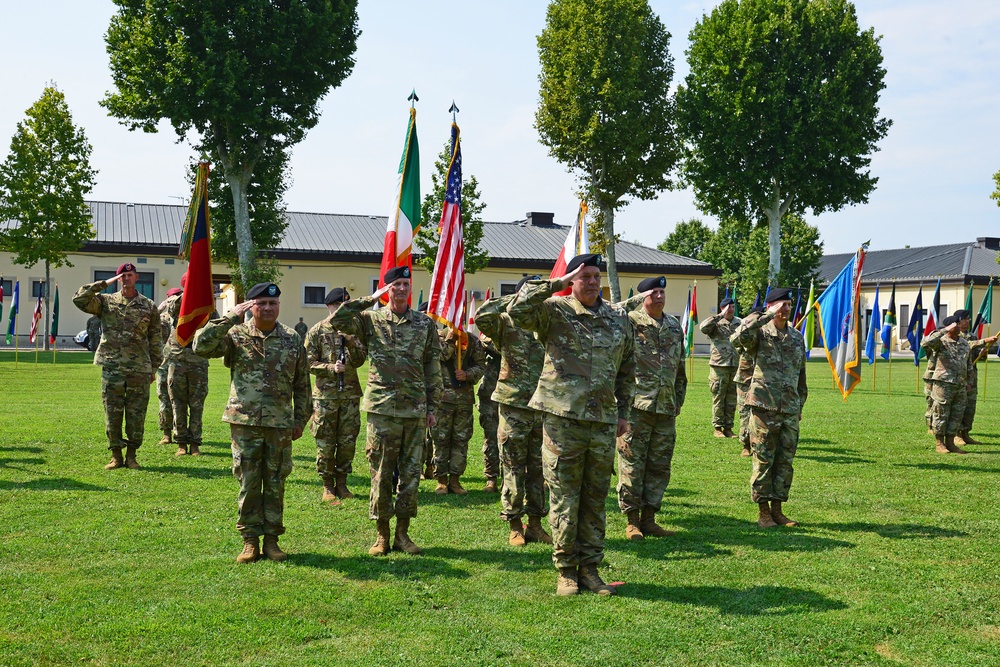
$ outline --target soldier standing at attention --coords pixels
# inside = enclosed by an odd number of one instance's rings
[[[313,392],[313,410],[310,428],[317,445],[316,469],[323,483],[322,501],[334,501],[353,497],[347,486],[347,476],[351,472],[360,428],[360,409],[361,388],[356,369],[364,364],[367,350],[357,337],[343,333],[333,326],[328,317],[313,326],[306,335],[305,343],[310,371],[316,377]],[[325,302],[331,316],[351,297],[345,288],[336,287],[326,295]]]
[[[301,338],[290,328],[279,323],[280,289],[274,283],[258,283],[247,292],[247,298],[224,317],[212,320],[196,334],[194,352],[205,358],[222,357],[231,374],[231,393],[221,421],[230,423],[234,476],[240,481],[238,529],[244,539],[244,548],[237,558],[238,563],[252,562],[261,556],[259,537],[263,535],[263,555],[273,561],[285,561],[288,555],[278,546],[278,537],[284,533],[283,512],[285,481],[292,469],[292,442],[301,437],[311,409],[308,364]],[[244,314],[249,311],[253,320],[244,323]]]
[[[484,434],[483,451],[483,461],[485,482],[484,493],[499,493],[497,479],[500,475],[500,463],[498,441],[499,416],[498,404],[491,398],[497,384],[501,361],[501,354],[489,337],[481,333],[479,339],[484,355],[484,373],[477,389],[479,422]]]
[[[619,507],[627,519],[626,537],[631,540],[642,540],[646,536],[665,537],[675,534],[657,525],[655,519],[670,479],[671,463],[676,441],[676,421],[686,396],[687,380],[684,365],[684,337],[679,321],[663,311],[665,300],[665,276],[644,279],[638,286],[639,295],[625,302],[624,307],[632,324],[635,340],[635,394],[628,431],[616,441],[619,455],[618,486]]]
[[[739,441],[742,446],[741,457],[751,457],[750,444],[750,410],[746,402],[746,395],[749,389],[755,365],[755,359],[753,355],[746,352],[737,339],[732,345],[739,358],[736,372],[734,379],[737,389],[737,410],[739,422]],[[748,324],[756,319],[765,311],[761,305],[749,312],[747,317],[743,319],[741,323]]]
[[[798,524],[782,514],[782,503],[787,502],[793,475],[793,461],[797,448],[802,409],[807,398],[804,339],[794,327],[788,325],[791,307],[790,289],[778,288],[770,291],[767,297],[767,310],[755,320],[743,323],[733,334],[730,342],[738,343],[744,352],[755,357],[755,365],[745,401],[750,410],[750,437],[753,462],[751,481],[751,498],[759,507],[758,525],[764,529],[777,525],[794,526]]]
[[[467,337],[467,346],[458,358],[458,337],[451,328],[438,331],[441,341],[441,355],[442,391],[438,409],[436,413],[437,422],[431,430],[434,452],[433,464],[437,478],[436,494],[452,493],[462,495],[468,494],[460,480],[467,467],[468,445],[473,429],[474,385],[482,377],[484,370],[484,354],[477,338]]]
[[[140,469],[135,455],[142,442],[150,388],[162,360],[162,342],[157,304],[136,290],[138,274],[134,265],[128,262],[119,266],[115,277],[82,286],[75,294],[73,302],[82,311],[98,316],[101,321],[102,335],[93,363],[102,367],[102,392],[106,421],[106,433],[113,459],[104,467],[109,470],[126,466],[132,469]],[[121,281],[121,289],[112,295],[102,293],[110,284]],[[123,420],[125,428],[125,438],[121,437]],[[122,457],[123,446],[127,456]]]
[[[164,437],[156,444],[161,445],[173,443],[172,433],[173,429],[173,410],[169,394],[168,379],[168,362],[167,357],[169,341],[172,336],[171,320],[167,308],[170,298],[181,294],[181,288],[172,288],[167,291],[167,298],[158,306],[161,337],[163,344],[163,359],[160,366],[156,371],[156,391],[159,404],[158,425]]]
[[[596,567],[603,559],[606,524],[606,502],[614,460],[615,438],[625,434],[635,389],[635,345],[631,325],[625,312],[602,301],[598,255],[580,255],[568,262],[566,275],[561,278],[526,283],[508,308],[513,324],[536,332],[545,349],[543,369],[529,406],[543,413],[543,473],[550,490],[550,522],[554,544],[553,562],[559,571],[556,593],[560,595],[574,595],[581,585],[599,595],[613,595],[617,591],[603,582]],[[552,298],[555,293],[569,286],[572,295]]]
[[[368,554],[375,556],[388,554],[390,548],[389,538],[390,520],[394,514],[397,520],[392,548],[416,555],[422,551],[408,536],[410,520],[417,515],[417,493],[423,455],[425,431],[436,424],[435,411],[441,395],[440,345],[434,321],[408,306],[412,289],[410,268],[402,266],[387,270],[383,277],[384,287],[370,296],[346,302],[330,319],[331,325],[358,337],[367,348],[370,366],[362,407],[367,413],[367,433],[366,452],[371,471],[370,518],[376,521],[378,537]],[[395,503],[392,496],[393,472],[398,466],[399,478]],[[386,292],[389,299],[388,307],[370,310]]]
[[[713,399],[713,416],[714,436],[718,438],[732,438],[736,436],[732,430],[736,408],[736,385],[734,380],[737,368],[738,359],[730,341],[730,337],[742,321],[735,317],[735,304],[733,299],[727,297],[719,303],[719,313],[706,319],[700,326],[701,331],[711,339],[710,370],[710,389]]]
[[[968,310],[960,309],[953,314],[958,318],[959,329],[970,345],[970,359],[967,398],[963,418],[954,442],[958,445],[973,444],[982,444],[971,437],[970,433],[975,417],[978,399],[978,361],[984,358],[988,354],[989,346],[997,340],[997,336],[979,340],[968,333],[971,325],[971,314]]]
[[[304,341],[307,335],[309,330],[309,326],[304,322],[304,318],[300,317],[298,323],[294,327],[295,332],[299,334],[300,338]]]
[[[514,294],[486,301],[476,314],[475,321],[480,330],[494,342],[501,354],[501,365],[496,388],[492,396],[499,406],[498,442],[503,481],[501,518],[510,524],[509,544],[522,547],[528,542],[552,543],[552,539],[541,525],[541,518],[550,511],[546,501],[542,468],[542,413],[528,405],[535,391],[545,358],[545,349],[532,332],[516,326],[506,309],[529,278],[522,278]],[[528,517],[528,527],[524,527],[522,519],[525,513]]]

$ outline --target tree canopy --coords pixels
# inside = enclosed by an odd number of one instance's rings
[[[780,223],[786,214],[811,210],[815,215],[866,201],[879,180],[870,173],[871,156],[892,123],[880,115],[877,101],[886,84],[879,39],[871,29],[861,31],[853,4],[845,0],[724,0],[708,15],[691,30],[688,57],[690,72],[677,93],[678,132],[684,143],[683,179],[694,188],[698,207],[721,218],[768,221],[769,276],[781,276]]]
[[[155,133],[159,122],[166,118],[181,139],[196,135],[196,151],[215,157],[230,187],[233,203],[235,242],[244,285],[255,269],[257,250],[252,232],[247,192],[257,166],[292,148],[319,121],[319,102],[331,88],[339,86],[353,69],[357,35],[356,0],[298,0],[294,3],[263,0],[114,0],[117,10],[105,35],[115,89],[101,103],[128,127]],[[263,185],[272,179],[259,179]]]
[[[699,259],[706,245],[714,236],[714,231],[698,219],[693,218],[686,221],[679,222],[668,237],[656,247],[660,250],[695,259]]]
[[[548,5],[546,25],[538,40],[540,63],[540,101],[535,118],[536,128],[549,153],[576,175],[593,211],[603,219],[605,238],[614,239],[614,211],[627,203],[626,198],[651,199],[672,186],[670,175],[678,158],[673,122],[674,102],[670,89],[674,71],[673,59],[668,50],[670,34],[645,0],[554,0]],[[606,249],[612,300],[621,300],[613,244],[609,242]]]

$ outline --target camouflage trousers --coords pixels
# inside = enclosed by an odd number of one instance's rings
[[[156,390],[159,403],[159,411],[158,422],[160,431],[166,433],[172,432],[173,426],[173,409],[169,393],[168,380],[168,370],[166,361],[156,370]]]
[[[934,402],[932,396],[932,381],[925,379],[924,382],[924,393],[926,405],[925,416],[925,421],[928,429],[932,429],[932,418]]]
[[[484,478],[489,479],[497,479],[500,475],[500,459],[498,441],[499,415],[498,403],[488,398],[479,397],[479,422],[484,434],[483,450]]]
[[[633,408],[630,428],[623,437],[624,453],[620,448],[618,472],[619,482],[617,489],[622,514],[650,507],[659,512],[663,497],[670,480],[671,464],[676,438],[675,417]]]
[[[358,399],[334,400],[313,398],[313,413],[310,422],[310,431],[315,438],[317,447],[316,470],[320,477],[327,481],[332,481],[338,475],[346,475],[352,472],[352,464],[356,451],[357,438],[360,432],[360,412]]]
[[[736,409],[736,384],[734,380],[736,367],[710,366],[709,385],[713,401],[713,413],[712,422],[714,427],[720,430],[732,428]]]
[[[978,397],[978,387],[974,387],[967,392],[966,404],[959,430],[959,432],[967,432],[971,430],[973,425],[977,407]]]
[[[787,501],[793,476],[793,460],[796,453],[799,436],[799,415],[764,410],[751,406],[750,432],[753,467],[751,478],[751,489],[752,501],[756,503],[767,501]]]
[[[426,418],[400,418],[368,413],[367,424],[366,456],[370,466],[371,480],[370,503],[370,519],[390,518],[395,515],[400,518],[411,518],[417,516],[417,495],[423,454],[426,423]],[[398,465],[399,475],[395,503],[393,499],[393,475]]]
[[[433,463],[437,476],[464,474],[467,466],[468,446],[473,430],[473,406],[469,404],[457,404],[441,403],[436,414],[438,423],[431,429],[434,454]]]
[[[202,444],[203,417],[204,405],[208,392],[208,363],[194,363],[184,360],[168,360],[167,365],[167,382],[172,409],[174,442],[181,444]]]
[[[747,449],[750,447],[750,407],[746,405],[745,400],[750,385],[749,383],[742,385],[737,385],[737,411],[739,419],[739,441],[742,446]]]
[[[545,500],[544,481],[542,469],[542,413],[533,409],[499,404],[498,448],[503,478],[501,518],[506,521],[520,518],[525,514],[540,517],[548,513],[549,509]]]
[[[130,446],[138,448],[142,443],[150,390],[149,373],[122,373],[104,368],[102,372],[102,399],[105,411],[106,425],[106,433],[110,449],[120,448]]]
[[[606,525],[606,503],[614,460],[616,425],[563,418],[545,412],[543,416],[543,437],[542,458],[543,474],[550,490],[550,506],[549,519],[554,544],[553,561],[557,568],[592,564],[597,565],[603,560]]]
[[[271,428],[230,424],[233,459],[233,474],[240,483],[237,530],[245,537],[268,535],[278,536],[284,533],[283,512],[285,481],[292,470],[292,428]]]
[[[931,381],[932,420],[931,428],[935,436],[942,438],[955,435],[959,432],[965,413],[967,398],[967,391],[965,386],[947,382]]]

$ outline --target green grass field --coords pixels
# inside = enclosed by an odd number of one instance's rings
[[[426,550],[423,556],[368,557],[375,527],[367,518],[367,465],[360,445],[349,485],[360,496],[334,508],[321,503],[311,435],[298,440],[286,493],[287,563],[235,564],[242,543],[235,529],[237,484],[231,475],[227,428],[219,420],[228,390],[228,374],[213,361],[203,457],[175,459],[173,446],[157,446],[155,393],[150,405],[140,471],[103,471],[106,460],[99,372],[86,353],[60,354],[58,365],[1,353],[0,369],[0,665],[704,665],[997,665],[1000,661],[1000,419],[1000,365],[994,362],[973,434],[985,441],[968,456],[937,455],[925,428],[912,363],[893,361],[892,396],[886,396],[887,366],[880,365],[874,394],[869,373],[845,405],[838,396],[825,361],[809,364],[810,388],[788,514],[803,524],[797,528],[760,531],[749,495],[749,461],[738,456],[738,444],[712,439],[706,361],[698,358],[679,426],[674,470],[660,522],[679,531],[676,537],[630,544],[614,492],[610,496],[605,580],[625,582],[616,598],[557,598],[550,550],[539,544],[510,548],[497,497],[482,494],[481,432],[471,443],[468,497],[438,497],[424,481],[411,535]]]

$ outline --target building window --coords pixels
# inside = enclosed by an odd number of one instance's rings
[[[138,257],[136,263],[139,264],[146,264],[148,260],[147,259],[146,257]]]
[[[328,290],[326,285],[303,285],[303,305],[308,306],[324,306],[325,298]]]
[[[136,288],[139,293],[155,301],[154,281],[155,277],[153,272],[138,272],[138,279],[136,284]],[[106,271],[94,270],[94,281],[109,280],[117,275],[115,271]],[[112,294],[118,291],[120,283],[114,283],[105,289],[103,293]]]
[[[910,306],[905,304],[899,306],[899,318],[897,322],[898,326],[898,337],[905,340],[905,334],[909,323],[910,315]]]
[[[31,280],[31,299],[37,299],[41,295],[44,299],[44,290],[45,280]]]
[[[11,298],[13,293],[14,281],[7,279],[2,279],[2,291],[5,298]]]
[[[500,281],[498,285],[499,289],[499,296],[505,296],[509,295],[514,294],[516,290],[517,282],[509,281]]]
[[[949,308],[948,304],[941,304],[938,314],[938,318],[935,322],[939,323],[948,316]]]
[[[380,279],[379,277],[371,278],[371,292],[368,294],[373,294],[379,289],[379,285]]]
[[[166,258],[164,261],[165,265],[174,265],[175,263],[175,259],[171,258]]]

